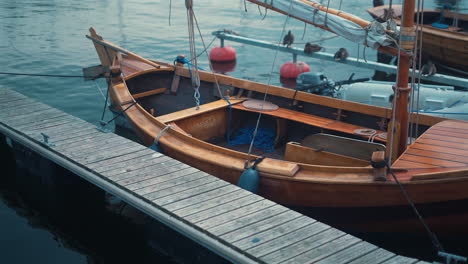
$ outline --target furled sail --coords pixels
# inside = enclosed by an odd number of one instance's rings
[[[311,24],[321,26],[328,29],[336,34],[353,42],[365,45],[374,49],[377,49],[381,46],[390,46],[396,42],[392,37],[387,34],[384,26],[377,22],[366,22],[364,27],[350,20],[364,20],[349,14],[345,15],[354,19],[346,19],[339,15],[332,14],[332,12],[327,12],[327,9],[314,1],[307,0],[249,0],[249,1],[283,13]],[[346,13],[340,11],[338,14],[344,14]]]

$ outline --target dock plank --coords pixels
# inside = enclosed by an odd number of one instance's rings
[[[109,137],[104,133],[99,133],[85,137],[82,138],[82,140],[74,141],[60,141],[60,143],[56,144],[56,148],[54,148],[58,151],[62,151],[66,149],[70,151],[73,149],[78,148],[83,145],[86,145],[92,142],[109,139]]]
[[[90,157],[106,157],[120,151],[130,148],[142,149],[144,147],[140,146],[131,144],[122,144],[122,139],[118,139],[118,141],[114,141],[110,143],[104,145],[96,144],[94,146],[86,148],[81,151],[77,151],[77,149],[65,149],[64,151],[67,155],[79,160],[85,158],[90,159]]]
[[[17,110],[23,111],[24,110],[29,110],[41,107],[46,108],[46,107],[50,109],[51,107],[47,105],[45,105],[39,102],[29,99],[24,99],[24,100],[12,102],[6,102],[2,104],[2,108],[3,110],[1,114],[3,116],[7,116]]]
[[[106,135],[106,133],[101,133],[103,132],[97,133],[92,130],[88,130],[84,132],[79,132],[79,135],[75,134],[70,135],[70,133],[67,138],[63,138],[58,140],[54,137],[54,142],[57,148],[62,148],[63,146],[67,146],[68,144],[77,143],[82,141],[91,139],[96,137],[100,137],[104,135]],[[62,150],[57,150],[60,151]]]
[[[26,117],[32,113],[39,112],[54,109],[49,106],[44,105],[36,102],[29,105],[20,106],[12,109],[3,111],[0,113],[0,117],[5,120],[6,120],[10,117],[17,117],[21,116]]]
[[[264,255],[264,251],[259,254],[253,254],[254,256],[258,256],[264,261],[268,263],[280,263],[309,251],[313,249],[323,245],[341,237],[345,236],[345,233],[335,229],[328,227],[328,229],[313,236],[311,236],[294,244],[290,244],[287,240],[282,240],[281,242],[280,248],[273,249],[268,247],[269,243],[262,245],[264,246],[258,246],[270,253]],[[252,252],[252,250],[248,250],[247,252]]]
[[[100,173],[109,170],[116,168],[127,162],[132,162],[134,159],[136,163],[139,158],[140,158],[148,156],[156,158],[162,156],[162,154],[148,148],[147,148],[140,150],[133,153],[129,153],[129,154],[104,161],[93,163],[95,164],[90,164],[88,167]]]
[[[15,127],[15,129],[20,130],[25,127],[40,124],[59,119],[73,120],[76,118],[71,118],[67,113],[54,111],[56,109],[52,109],[45,112],[36,112],[31,114],[26,117],[20,116],[16,116],[12,117],[5,121],[7,125]]]
[[[395,256],[381,263],[382,264],[413,264],[419,261],[419,260],[412,258],[407,257],[398,255]]]
[[[227,241],[233,243],[249,236],[260,233],[271,228],[281,225],[282,223],[291,221],[301,215],[299,214],[292,213],[284,207],[279,205],[276,205],[241,217],[233,220],[221,225],[208,229],[212,233],[223,238]]]
[[[284,263],[296,264],[300,264],[320,261],[321,260],[345,249],[360,242],[361,240],[348,234],[338,238],[330,242],[331,243],[324,244],[309,251],[297,256],[285,261]],[[338,263],[336,262],[330,262],[333,263]]]
[[[199,172],[199,170],[182,163],[170,166],[167,168],[160,169],[155,171],[151,173],[145,173],[141,175],[137,174],[136,176],[128,177],[115,181],[124,186],[139,186],[143,187],[149,185],[156,184],[160,182],[179,177]]]
[[[186,217],[201,212],[205,211],[212,208],[217,207],[236,200],[241,199],[252,194],[243,190],[238,189],[231,192],[218,197],[218,199],[206,199],[208,200],[201,199],[197,201],[199,202],[194,205],[171,211],[173,212],[181,217]]]
[[[106,176],[111,177],[116,176],[123,173],[126,173],[128,177],[132,177],[136,174],[140,174],[142,170],[155,165],[156,164],[160,164],[164,166],[166,161],[175,161],[167,156],[162,155],[158,157],[153,157],[152,155],[148,155],[141,158],[136,161],[132,161],[131,163],[125,162],[126,166],[117,166],[114,168],[105,172]],[[170,164],[178,164],[174,162]]]
[[[251,248],[265,243],[295,231],[302,228],[316,223],[316,220],[305,216],[303,216],[289,222],[288,225],[281,225],[267,230],[263,232],[246,237],[233,243],[233,245],[243,250],[247,250]]]
[[[209,229],[235,220],[243,216],[251,214],[255,212],[264,210],[271,207],[275,205],[275,203],[269,200],[264,199],[260,199],[260,200],[232,210],[228,212],[215,216],[209,218],[199,222],[196,224],[201,227],[208,230]]]
[[[31,122],[26,124],[20,125],[15,125],[15,127],[19,130],[37,130],[44,129],[52,127],[56,127],[64,124],[77,122],[74,120],[70,119],[65,115],[57,115],[57,116],[41,120],[36,120],[36,122]]]
[[[154,191],[149,193],[141,194],[139,194],[143,196],[147,199],[152,201],[162,197],[171,195],[175,193],[184,191],[189,189],[196,188],[215,181],[217,180],[212,178],[214,177],[202,177],[195,180],[189,181],[179,185],[168,188],[163,189],[165,190]],[[136,193],[139,193],[139,190],[137,190]]]
[[[175,172],[190,167],[186,164],[183,164],[176,160],[168,159],[169,160],[159,162],[157,165],[148,166],[137,170],[126,173],[122,173],[110,176],[108,177],[120,184],[125,185],[129,185],[134,183],[148,180],[154,177],[154,176],[158,176]]]
[[[162,191],[165,189],[172,188],[176,186],[203,178],[205,178],[209,175],[199,171],[197,172],[181,175],[178,177],[172,177],[173,174],[169,173],[163,174],[163,176],[156,177],[147,181],[153,180],[155,184],[136,184],[126,185],[126,188],[133,191],[137,191],[140,195],[144,195],[150,193],[158,191]],[[162,178],[165,180],[158,181],[154,181],[154,179],[160,179]],[[169,177],[164,177],[165,174]]]
[[[178,170],[171,171],[159,170],[157,174],[155,173],[152,178],[147,179],[143,181],[133,182],[129,184],[125,185],[129,190],[140,190],[146,188],[152,188],[151,186],[155,185],[170,184],[165,182],[178,180],[179,181],[188,181],[185,177],[192,177],[191,180],[195,179],[193,174],[203,174],[199,170],[189,167],[185,164],[182,163],[176,166]]]
[[[232,185],[225,185],[225,186],[199,194],[190,196],[190,199],[185,199],[177,201],[179,202],[174,202],[165,206],[164,207],[169,210],[173,211],[182,209],[188,207],[192,208],[197,205],[200,201],[206,201],[212,199],[222,199],[222,196],[231,194],[239,189]]]
[[[263,199],[263,198],[252,194],[243,197],[235,201],[225,203],[225,204],[208,209],[188,216],[184,218],[193,223],[197,223],[201,221],[204,221],[209,218],[223,214],[235,209],[254,203]]]
[[[337,253],[323,259],[317,262],[317,264],[327,264],[331,263],[338,264],[344,264],[354,260],[357,258],[367,254],[378,248],[374,245],[364,241],[362,241],[357,244],[351,246],[343,250],[341,250]]]
[[[396,254],[393,253],[381,248],[379,248],[377,249],[357,258],[349,263],[350,264],[373,263],[380,263],[394,257]]]
[[[14,129],[21,130],[19,126],[27,125],[28,123],[32,123],[36,121],[37,119],[41,118],[54,117],[60,115],[52,108],[47,108],[45,109],[37,109],[37,111],[35,111],[31,110],[31,112],[20,114],[18,114],[14,112],[8,116],[4,114],[0,116],[0,117],[3,121],[3,123],[12,127],[16,127]]]
[[[78,159],[83,165],[87,165],[96,162],[109,159],[112,158],[121,156],[130,153],[137,151],[143,148],[139,146],[125,147],[124,146],[120,149],[116,150],[110,150],[104,153],[100,153],[95,155],[88,156]]]
[[[165,206],[172,203],[186,199],[189,199],[190,197],[221,188],[225,186],[229,186],[230,184],[224,181],[220,180],[218,181],[214,181],[210,183],[194,188],[189,189],[157,199],[153,200],[153,202],[162,205],[160,206]]]

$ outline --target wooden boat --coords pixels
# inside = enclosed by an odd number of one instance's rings
[[[446,10],[443,11],[443,23],[448,28],[441,28],[433,26],[433,23],[439,22],[441,17],[441,10],[424,9],[423,14],[424,23],[421,27],[423,32],[423,41],[422,45],[423,59],[432,61],[443,66],[460,70],[466,74],[468,71],[468,14],[457,13]],[[381,22],[385,21],[384,17],[389,13],[389,6],[377,6],[366,11],[375,19]],[[402,13],[402,5],[393,5],[392,8],[394,17],[398,23]],[[456,28],[453,24],[454,19],[458,19],[458,25]],[[416,21],[417,13],[414,17]]]
[[[370,159],[379,157],[374,151],[383,150],[387,142],[382,125],[393,119],[392,110],[263,84],[219,74],[200,71],[200,100],[202,104],[198,107],[186,107],[194,104],[190,70],[180,63],[176,65],[145,59],[104,40],[92,28],[89,38],[93,41],[102,65],[110,67],[109,92],[113,110],[123,114],[143,143],[150,146],[156,142],[163,153],[234,184],[245,170],[245,166],[261,156],[267,157],[257,165],[260,177],[258,193],[267,198],[302,211],[307,211],[314,216],[335,226],[368,231],[399,231],[420,232],[422,228],[408,205],[396,181],[385,168],[371,166]],[[400,151],[398,146],[407,144],[398,138],[406,138],[402,123],[396,119],[388,131],[394,137],[392,145],[387,146],[386,151],[392,162],[392,171],[432,227],[437,230],[462,232],[468,230],[468,128],[468,122],[452,120],[426,115],[413,115],[409,117],[412,123],[419,122],[419,136],[406,150]],[[261,126],[274,130],[274,136],[270,139],[274,152],[267,152],[255,147],[251,155],[247,153],[248,145],[230,146],[229,142],[242,128],[254,126],[259,113],[263,113]],[[266,90],[272,107],[268,110],[254,99],[262,99]],[[217,94],[217,83],[222,92]],[[408,98],[401,96],[404,102]]]

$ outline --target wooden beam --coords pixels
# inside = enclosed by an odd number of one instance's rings
[[[204,113],[227,107],[229,106],[229,102],[223,99],[209,103],[201,105],[199,109],[195,107],[190,108],[176,112],[161,116],[155,118],[160,122],[165,123],[172,122],[190,117]],[[236,104],[241,102],[245,99],[230,99],[231,104]]]
[[[157,89],[152,90],[144,92],[143,92],[136,94],[134,94],[132,95],[134,99],[137,99],[149,96],[163,93],[167,91],[167,88],[159,88]]]

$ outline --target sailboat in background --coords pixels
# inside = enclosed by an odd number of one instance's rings
[[[250,1],[336,33],[346,27],[349,31],[343,33],[345,37],[400,57],[400,62],[394,110],[326,97],[199,70],[195,62],[184,67],[185,60],[179,57],[176,65],[143,58],[106,41],[91,28],[88,38],[92,40],[103,66],[108,67],[109,94],[113,110],[123,114],[144,144],[156,147],[169,156],[232,183],[237,183],[245,169],[255,164],[259,173],[258,193],[266,198],[309,213],[321,220],[336,226],[357,230],[418,232],[422,229],[410,210],[397,182],[401,183],[434,229],[449,232],[468,232],[468,122],[452,120],[420,114],[408,113],[408,75],[411,56],[406,52],[414,47],[414,40],[395,42],[392,34],[381,27],[340,11],[332,10],[310,1],[298,0]],[[402,35],[412,36],[415,30],[412,13],[402,20]],[[414,10],[414,1],[405,1],[405,10]],[[192,13],[192,1],[186,1],[186,8]],[[389,159],[392,169],[387,169],[385,160]],[[409,141],[408,133],[418,138]]]
[[[453,69],[458,73],[462,73],[466,76],[468,73],[468,14],[464,14],[451,11],[445,8],[438,10],[434,10],[426,9],[419,13],[422,13],[420,20],[424,22],[420,27],[423,33],[422,44],[422,53],[424,61],[431,61],[440,65],[446,68]],[[402,14],[402,5],[393,5],[392,7],[388,6],[380,6],[369,9],[368,11],[371,16],[378,21],[383,22],[393,17],[399,25]],[[416,16],[420,15],[417,13]]]

